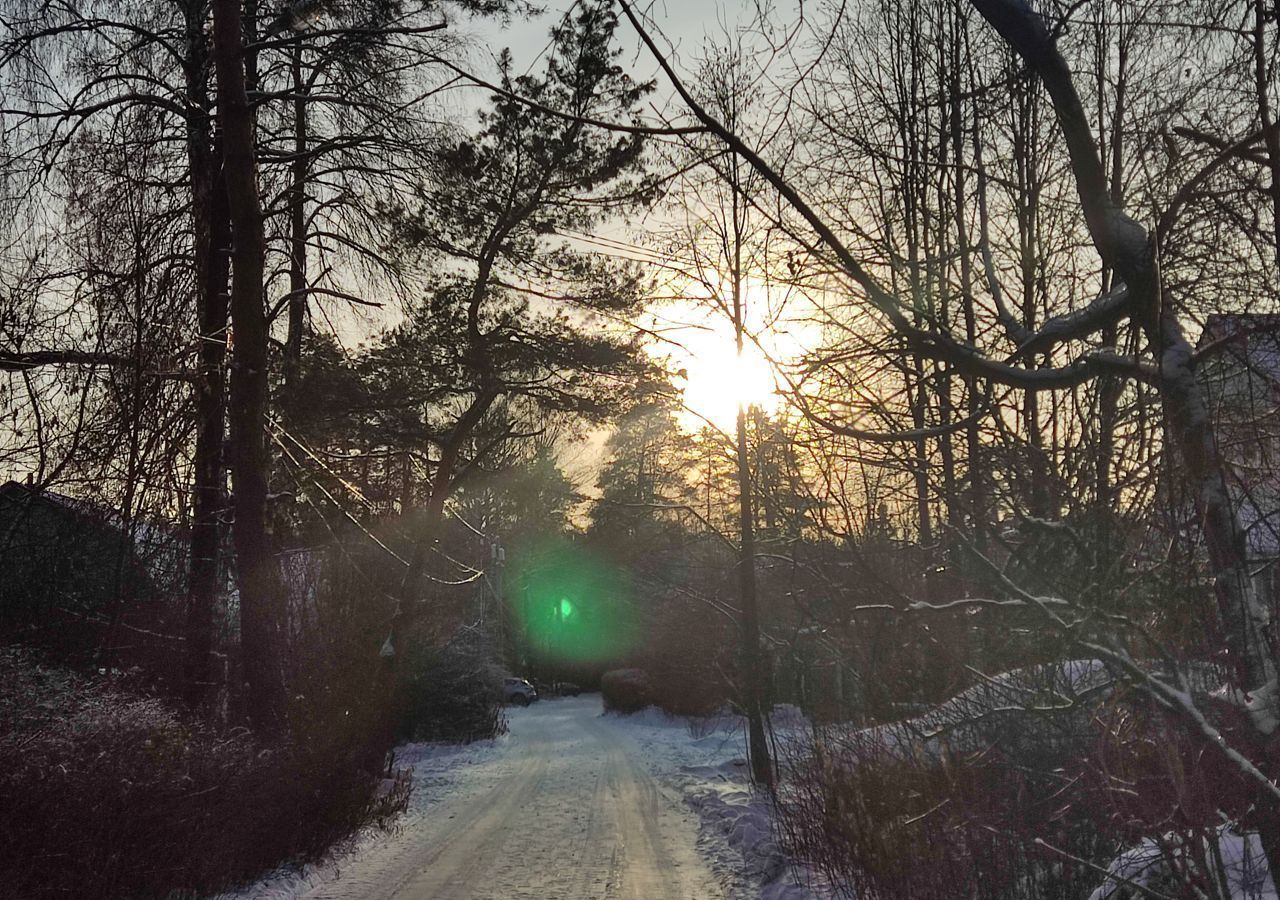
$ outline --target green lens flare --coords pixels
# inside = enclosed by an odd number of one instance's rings
[[[527,641],[527,651],[539,658],[586,664],[605,662],[622,656],[629,649],[632,633],[632,606],[626,579],[579,544],[569,541],[557,541],[540,546],[512,560],[511,578],[506,581],[508,607],[519,625],[517,638]]]

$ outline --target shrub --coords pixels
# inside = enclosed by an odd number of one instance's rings
[[[404,737],[420,740],[466,742],[495,737],[506,731],[502,674],[481,644],[456,641],[443,647],[425,647],[415,652],[408,665],[402,733]]]
[[[705,717],[712,716],[730,705],[732,698],[731,692],[723,679],[703,670],[664,669],[649,678],[652,703],[671,716],[682,717]]]
[[[864,729],[836,725],[794,736],[786,746],[778,805],[780,829],[791,853],[817,868],[859,900],[944,900],[963,896],[979,900],[1066,900],[1090,896],[1108,865],[1125,846],[1157,846],[1176,859],[1185,847],[1203,848],[1225,821],[1247,821],[1251,796],[1241,774],[1136,693],[1116,687],[1069,695],[1062,687],[1056,704],[1036,703],[1023,670],[1019,678],[1003,678],[961,695],[913,721]],[[1195,873],[1171,863],[1162,896],[1199,896]],[[1059,671],[1080,671],[1079,664],[1068,664]]]
[[[1104,860],[1117,848],[1114,839],[1081,819],[1062,818],[1062,788],[1069,778],[1024,758],[1016,764],[995,750],[931,760],[839,753],[805,740],[803,752],[793,746],[784,765],[780,825],[788,850],[845,886],[850,896],[878,900],[945,900],[961,896],[986,900],[1069,900],[1085,897],[1097,881],[1096,873],[1085,866],[1063,868],[1061,859],[1035,843],[1037,837],[1078,858]]]
[[[669,715],[683,717],[709,716],[730,705],[734,695],[729,679],[737,646],[737,634],[702,609],[667,603],[663,614],[653,625],[652,638],[641,663],[649,681],[651,701]]]
[[[605,711],[627,714],[637,712],[653,704],[653,693],[649,678],[646,672],[640,669],[619,669],[606,672],[601,679],[601,692]]]
[[[256,741],[242,729],[221,734],[200,723],[186,720],[161,702],[38,663],[28,652],[0,647],[0,883],[9,894],[22,897],[143,898],[212,892],[243,882],[280,863],[314,858],[363,825],[387,819],[408,801],[407,777],[397,775],[389,780],[361,766],[362,750],[347,743],[307,734],[290,744],[271,747]]]

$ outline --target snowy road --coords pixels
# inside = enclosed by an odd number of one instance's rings
[[[474,765],[439,803],[434,803],[396,839],[349,859],[336,879],[303,895],[311,900],[630,900],[723,900],[727,895],[695,850],[699,823],[674,790],[657,784],[636,757],[637,748],[614,718],[601,717],[599,696],[538,703],[525,710],[512,710],[510,748]]]

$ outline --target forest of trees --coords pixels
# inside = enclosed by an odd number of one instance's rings
[[[1280,871],[1280,578],[1280,301],[1280,10],[1263,0],[917,0],[746,8],[699,44],[665,40],[663,18],[626,0],[583,0],[555,13],[544,57],[480,67],[465,34],[535,14],[509,0],[163,0],[0,0],[0,482],[0,635],[88,675],[122,673],[208,730],[244,727],[268,746],[326,745],[367,791],[396,740],[444,727],[424,671],[472,681],[501,670],[594,686],[607,668],[644,668],[657,705],[693,717],[731,705],[745,716],[753,781],[774,794],[788,847],[856,897],[1085,897],[1120,851],[1148,839],[1168,857],[1169,883],[1132,896],[1228,897],[1212,860],[1222,831],[1254,834],[1271,871]],[[731,419],[686,404],[689,328],[770,363],[773,397],[726,396]],[[547,571],[573,582],[594,652],[573,654],[536,639]],[[899,721],[955,737],[903,761],[866,744],[867,729]],[[948,697],[1013,683],[1019,696],[937,726]],[[780,742],[768,724],[775,703],[798,705],[812,730]],[[321,843],[370,814],[360,808],[313,838]],[[209,879],[249,876],[257,858]],[[913,864],[925,847],[946,861]]]

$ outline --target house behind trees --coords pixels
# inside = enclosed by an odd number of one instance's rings
[[[1275,607],[1280,580],[1276,575],[1276,564],[1280,557],[1280,440],[1280,314],[1213,314],[1208,317],[1197,349],[1202,359],[1198,370],[1209,395],[1216,434],[1226,469],[1227,482],[1244,534],[1255,589]]]

